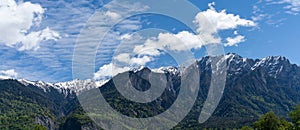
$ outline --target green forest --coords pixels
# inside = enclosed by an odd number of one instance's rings
[[[300,106],[299,104],[296,108],[289,113],[289,121],[276,115],[273,111],[271,111],[263,115],[256,121],[255,121],[251,127],[249,126],[244,126],[240,129],[243,130],[253,130],[251,129],[260,130],[300,130]]]
[[[269,88],[265,85],[242,86],[229,84],[222,100],[218,107],[210,119],[203,124],[199,124],[197,119],[206,95],[200,92],[193,108],[187,116],[178,125],[173,128],[174,130],[207,129],[240,129],[249,130],[253,129],[260,130],[300,130],[300,105],[296,106],[299,102],[299,97],[297,89],[287,89],[290,87],[279,87],[270,79],[266,81],[272,82]],[[36,86],[31,85],[25,86],[19,82],[14,80],[2,80],[0,84],[0,130],[38,130],[51,129],[64,130],[101,129],[87,115],[81,107],[76,95],[73,93],[63,94],[52,87],[46,92],[42,89]],[[125,115],[135,117],[136,115],[141,116],[155,115],[164,110],[172,103],[176,96],[162,96],[161,103],[167,105],[152,109],[152,107],[160,106],[158,104],[149,106],[131,103],[122,98],[118,94],[113,86],[112,82],[108,82],[106,85],[101,87],[100,90],[107,101],[115,109],[124,113]],[[249,79],[246,75],[243,79],[248,79],[248,84],[244,83],[243,80],[238,82],[245,85],[249,85]],[[203,85],[201,92],[207,92],[206,85]],[[139,108],[138,114],[133,112],[134,108]],[[249,76],[254,77],[250,72]],[[266,88],[268,93],[262,88]],[[228,83],[234,83],[232,80]],[[143,85],[145,83],[137,82]],[[176,93],[180,89],[176,89]],[[260,76],[256,78],[260,79]]]

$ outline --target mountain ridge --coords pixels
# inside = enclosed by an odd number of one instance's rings
[[[235,53],[227,53],[224,57],[227,61],[227,66],[231,66],[232,68],[229,68],[229,72],[232,69],[234,70],[232,71],[239,72],[241,68],[245,69],[249,69],[254,70],[260,67],[269,68],[271,68],[270,70],[275,69],[277,68],[272,68],[274,66],[272,66],[284,61],[284,65],[289,64],[293,66],[294,67],[299,67],[299,66],[295,64],[291,64],[289,60],[286,57],[282,56],[269,56],[261,59],[257,59],[245,58]],[[76,89],[83,89],[81,88],[74,88],[72,87],[77,85],[75,84],[82,84],[94,82],[96,85],[96,87],[99,87],[106,83],[106,82],[111,79],[97,80],[88,79],[86,80],[75,79],[70,81],[60,82],[55,82],[53,83],[41,81],[40,80],[36,81],[32,81],[25,79],[15,79],[22,83],[26,86],[30,84],[41,87],[43,86],[47,88],[48,87],[53,87],[58,89],[63,88],[67,89],[71,89],[76,92]],[[155,69],[151,69],[147,67],[143,67],[139,69],[128,70],[130,71],[137,72],[141,70],[142,69],[147,68],[151,70],[152,72],[161,73],[173,73],[173,74],[177,73],[180,69],[177,67],[171,66],[167,66],[169,67],[162,67]],[[197,63],[203,61],[201,60],[208,61],[206,60],[212,56],[205,56],[198,60],[197,59]],[[275,76],[277,72],[271,72],[272,74],[271,75]],[[282,64],[280,67],[284,67]],[[6,80],[4,79],[0,79],[1,80]],[[279,69],[282,70],[283,68]],[[83,90],[78,90],[81,91]]]
[[[209,56],[204,57],[196,62],[200,72],[200,83],[198,96],[195,104],[191,111],[187,116],[176,128],[182,129],[195,128],[239,128],[243,125],[249,125],[261,115],[271,110],[283,117],[287,117],[287,112],[291,110],[293,106],[300,103],[300,67],[295,64],[291,64],[287,58],[279,56],[272,56],[261,59],[251,59],[245,58],[233,53],[222,56],[227,64],[227,76],[226,85],[223,96],[217,108],[210,119],[203,124],[199,124],[197,120],[207,96],[211,78],[211,61]],[[137,90],[146,90],[150,85],[146,78],[152,73],[162,73],[166,75],[167,79],[166,94],[159,98],[149,107],[145,107],[140,104],[132,104],[116,94],[117,89],[113,89],[115,84],[111,79],[97,84],[92,80],[74,80],[69,82],[51,83],[40,81],[30,81],[22,79],[16,80],[0,80],[0,88],[3,88],[4,95],[0,96],[5,101],[9,101],[5,95],[7,93],[13,96],[21,96],[19,90],[26,91],[29,97],[15,98],[23,102],[23,98],[28,98],[29,103],[34,103],[42,108],[46,108],[54,117],[53,122],[60,122],[59,128],[64,129],[71,129],[74,122],[78,127],[75,128],[81,129],[84,127],[96,128],[92,121],[86,116],[81,107],[76,95],[91,90],[100,89],[108,99],[108,101],[116,110],[123,111],[125,115],[136,117],[145,117],[157,114],[162,112],[170,106],[180,90],[180,73],[181,69],[177,67],[167,67],[154,70],[145,67],[141,69],[129,71],[132,75],[130,80]],[[35,117],[39,122],[49,118],[41,116]],[[52,123],[57,126],[49,126],[56,129],[58,124]],[[133,111],[139,108],[144,111]],[[54,108],[46,104],[53,104]],[[31,91],[37,94],[31,95]],[[154,106],[160,106],[157,108],[151,108]],[[150,111],[155,109],[155,113]],[[12,91],[16,89],[16,93]],[[38,123],[43,124],[43,122]]]

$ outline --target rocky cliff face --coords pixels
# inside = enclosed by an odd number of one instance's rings
[[[36,117],[34,122],[35,124],[39,124],[46,127],[48,130],[55,130],[57,124],[50,118],[48,117],[42,116],[38,116],[40,117]]]

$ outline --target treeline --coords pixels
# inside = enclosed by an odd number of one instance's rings
[[[278,116],[272,111],[269,112],[263,115],[256,121],[255,121],[251,127],[249,126],[244,126],[240,129],[243,130],[254,130],[252,129],[259,130],[300,130],[300,105],[299,105],[295,107],[289,114],[290,121],[285,120],[285,119]]]

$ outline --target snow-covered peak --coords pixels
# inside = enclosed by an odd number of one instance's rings
[[[151,71],[158,73],[169,73],[175,75],[179,73],[179,71],[178,67],[175,67],[170,66],[166,67],[161,67],[157,69],[152,69]]]
[[[53,84],[56,86],[60,88],[67,89],[71,90],[72,91],[77,93],[80,92],[91,89],[95,88],[100,87],[108,81],[109,80],[95,81],[90,79],[84,80],[82,80],[76,79],[71,81],[65,82],[60,82]]]
[[[282,56],[270,56],[259,60],[259,59],[254,60],[252,59],[244,58],[241,56],[237,54],[233,53],[227,53],[222,59],[226,60],[228,69],[227,70],[229,75],[243,74],[245,72],[251,71],[257,69],[255,68],[261,67],[265,69],[269,74],[271,76],[275,77],[280,73],[286,69],[286,67],[287,67],[291,65],[288,59]],[[200,62],[206,66],[204,66],[205,68],[204,69],[208,68],[207,66],[212,63],[210,59],[214,57],[209,57],[206,57],[202,58]]]
[[[31,84],[34,85],[32,84],[36,84],[32,81],[31,81],[24,79],[19,79],[18,81],[24,85],[27,86]]]
[[[224,54],[224,59],[225,59],[227,64],[228,74],[231,75],[241,74],[245,72],[250,70],[251,68],[255,63],[255,61],[251,59],[244,58],[241,56],[237,54],[233,53],[229,53],[225,55]]]
[[[55,88],[57,88],[51,83],[45,82],[38,80],[40,81],[31,81],[24,79],[19,79],[18,81],[24,85],[26,86],[31,85],[36,86],[44,90],[44,92],[50,91],[49,87],[50,89],[50,87]]]
[[[77,93],[81,93],[80,92],[94,88],[100,87],[108,81],[109,80],[98,81],[94,81],[89,79],[87,80],[82,80],[76,79],[71,81],[65,82],[51,83],[40,81],[31,81],[24,79],[19,79],[18,81],[24,85],[26,86],[31,85],[36,86],[44,90],[44,92],[49,92],[51,87],[65,94],[68,94],[68,90],[69,91]]]
[[[269,56],[267,57],[266,57],[257,62],[256,63],[251,69],[254,70],[261,67],[265,69],[266,69],[266,70],[270,76],[276,77],[282,72],[288,68],[292,67],[291,66],[291,65],[288,59],[282,56]]]
[[[237,63],[235,64],[242,62],[246,62],[250,59],[244,58],[241,56],[235,53],[227,53],[226,55],[214,56],[206,56],[201,58],[200,61],[201,62],[205,62],[207,66],[208,65],[210,64],[212,60],[210,59],[215,59],[222,60],[222,61],[226,60],[228,64],[233,63]]]
[[[225,56],[226,59],[232,59],[239,58],[243,58],[241,56],[235,53],[227,53]]]
[[[243,58],[243,57],[237,54],[233,53],[227,53],[224,57],[228,62],[229,63],[234,63],[232,62],[238,63],[242,62],[246,62],[249,60],[247,58]]]
[[[4,76],[0,75],[0,80],[6,80],[13,79],[13,78],[6,76]]]
[[[282,56],[270,56],[266,57],[257,62],[252,68],[252,70],[256,69],[258,67],[269,67],[281,65],[282,67],[282,65],[287,63],[290,64],[289,60],[286,58]]]

